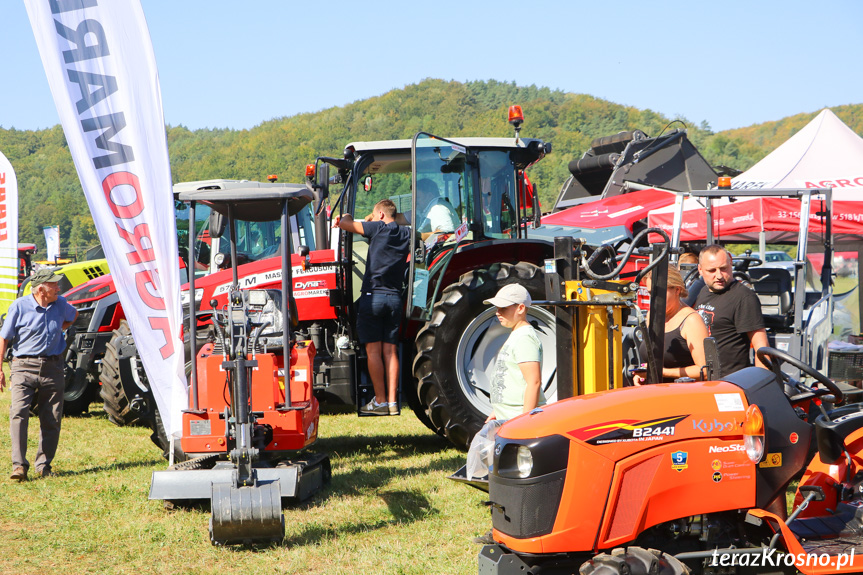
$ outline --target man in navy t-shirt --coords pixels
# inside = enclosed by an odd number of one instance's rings
[[[730,254],[722,245],[714,244],[703,249],[699,256],[699,270],[707,288],[701,289],[694,306],[708,327],[708,335],[716,340],[720,361],[720,377],[750,366],[750,348],[755,350],[768,345],[759,299],[754,291],[733,277],[732,259]],[[756,356],[755,365],[759,367],[765,367]]]
[[[377,202],[367,222],[354,221],[351,215],[347,214],[333,223],[341,229],[369,238],[368,260],[358,307],[357,330],[360,343],[365,344],[369,374],[375,391],[375,398],[361,408],[360,413],[375,415],[397,415],[399,411],[396,394],[399,374],[398,340],[402,311],[402,295],[410,243],[410,228],[396,223],[397,208],[391,200],[385,199]]]

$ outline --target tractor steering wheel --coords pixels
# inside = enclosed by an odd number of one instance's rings
[[[698,279],[700,278],[700,273],[697,266],[692,269],[688,271],[683,279],[684,286],[688,288]]]
[[[738,256],[732,256],[732,264],[735,270],[746,271],[751,267],[761,266],[764,262],[759,258],[748,253]]]
[[[844,395],[840,388],[831,380],[808,365],[784,352],[774,348],[765,346],[760,348],[756,351],[757,358],[775,374],[777,378],[777,383],[781,384],[789,377],[781,371],[781,363],[787,363],[802,371],[805,374],[813,378],[820,384],[826,387],[833,396],[832,403],[839,404],[844,400]],[[805,389],[805,393],[812,393],[814,391],[804,388],[801,391]],[[795,387],[801,388],[798,383]],[[797,401],[792,398],[792,402]]]

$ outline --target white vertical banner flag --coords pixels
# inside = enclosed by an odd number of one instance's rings
[[[16,176],[11,164],[4,154],[0,151],[0,315],[6,314],[11,303],[17,297],[18,281],[18,193]]]
[[[122,304],[149,379],[167,434],[181,434],[181,410],[188,406],[181,331],[181,313],[178,252],[166,134],[156,62],[140,0],[24,0],[60,119]]]
[[[42,228],[46,242],[46,249],[47,253],[46,260],[50,262],[56,262],[60,254],[60,249],[59,226],[47,226]]]

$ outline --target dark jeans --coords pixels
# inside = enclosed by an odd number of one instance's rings
[[[360,343],[382,342],[386,343],[397,344],[399,337],[399,330],[402,314],[402,298],[397,294],[374,292],[370,294],[363,293],[359,300],[357,326],[357,332]]]
[[[38,401],[38,411],[41,433],[35,460],[36,469],[50,468],[58,446],[63,408],[65,380],[63,359],[13,358],[11,366],[10,388],[11,392],[10,425],[12,460],[13,468],[19,466],[29,470],[29,463],[26,458],[29,415],[29,409],[35,396]]]

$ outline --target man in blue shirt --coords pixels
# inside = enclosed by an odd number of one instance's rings
[[[29,467],[26,455],[29,413],[34,397],[38,399],[38,409],[40,421],[40,441],[35,460],[36,472],[41,477],[52,476],[51,464],[56,452],[60,433],[65,382],[63,354],[66,344],[62,332],[73,324],[78,312],[61,296],[58,281],[63,278],[47,268],[35,273],[31,281],[32,293],[13,302],[0,329],[0,358],[5,358],[7,348],[11,343],[12,355],[10,385],[12,395],[10,410],[10,427],[13,471],[10,478],[19,481],[26,480]],[[6,388],[5,374],[0,368],[0,393]]]
[[[334,225],[344,230],[369,238],[368,264],[363,278],[362,293],[358,303],[357,332],[360,343],[365,345],[368,369],[376,397],[359,409],[361,413],[367,415],[399,415],[397,391],[399,371],[398,342],[403,303],[402,293],[410,244],[410,228],[398,223],[406,223],[404,216],[398,213],[395,205],[390,199],[383,199],[375,205],[371,215],[363,222],[354,221],[350,213],[334,220]]]

